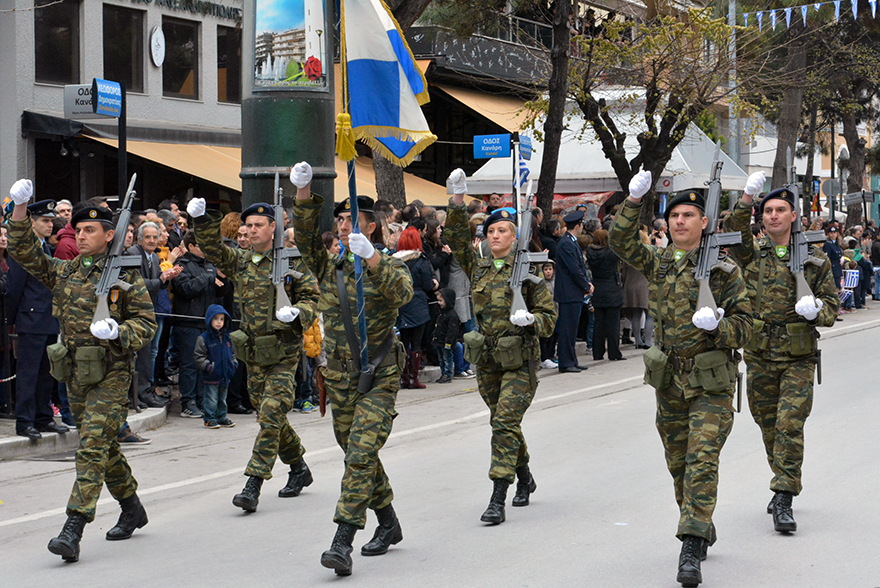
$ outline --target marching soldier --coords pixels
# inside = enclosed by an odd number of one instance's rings
[[[320,288],[319,310],[323,313],[325,331],[324,346],[328,362],[322,372],[332,411],[334,432],[338,443],[345,453],[345,470],[334,518],[338,527],[330,549],[322,553],[321,564],[341,575],[350,575],[352,570],[352,544],[355,532],[365,527],[367,508],[375,511],[379,524],[371,541],[361,548],[363,556],[381,555],[403,539],[401,527],[392,505],[393,491],[378,454],[391,432],[397,394],[405,356],[394,330],[398,309],[411,299],[413,291],[409,270],[403,263],[382,252],[381,231],[373,215],[373,199],[358,196],[360,233],[353,233],[349,199],[337,204],[334,209],[340,241],[344,249],[337,258],[330,257],[324,245],[318,228],[323,199],[310,193],[312,170],[308,163],[302,162],[292,168],[290,179],[298,189],[294,209],[295,239],[307,265],[317,278]],[[358,336],[356,322],[357,312],[354,255],[361,257],[363,265],[363,281],[369,360],[374,369],[371,377],[361,372]]]
[[[751,234],[750,224],[753,201],[764,185],[764,172],[758,172],[749,177],[744,195],[725,221],[725,231],[741,231],[742,246],[730,248],[730,255],[742,266],[754,313],[754,334],[746,346],[744,355],[748,368],[748,399],[751,414],[761,429],[768,461],[773,475],[769,489],[775,493],[766,511],[772,515],[776,532],[789,533],[798,530],[792,509],[792,500],[802,489],[801,477],[804,452],[804,424],[812,408],[814,371],[816,366],[819,335],[815,327],[832,327],[838,314],[839,300],[829,261],[819,245],[810,247],[812,262],[804,265],[804,277],[814,295],[798,299],[795,279],[789,266],[792,226],[797,217],[795,194],[786,187],[769,192],[759,203],[755,214],[756,220],[762,220],[766,236],[757,241]]]
[[[106,533],[107,540],[127,540],[135,529],[148,524],[147,514],[136,493],[138,485],[116,439],[126,419],[135,352],[150,342],[157,328],[153,305],[138,269],[123,269],[119,278],[132,286],[126,291],[115,286],[108,295],[110,318],[92,323],[96,302],[95,291],[107,260],[108,248],[114,237],[112,213],[106,208],[86,207],[71,218],[80,254],[72,260],[53,259],[44,254],[29,221],[26,205],[33,191],[30,180],[18,180],[9,191],[15,206],[8,225],[9,252],[21,266],[53,292],[53,312],[60,324],[60,342],[48,347],[52,373],[58,381],[67,383],[69,401],[80,439],[75,458],[77,475],[67,507],[67,519],[59,535],[48,543],[49,550],[67,561],[79,561],[81,535],[86,524],[94,520],[97,501],[105,482],[112,496],[120,503],[122,512],[116,525]]]
[[[287,484],[278,493],[279,497],[297,497],[314,479],[303,457],[306,450],[288,421],[287,414],[293,407],[296,371],[303,344],[303,331],[315,321],[318,290],[314,278],[300,262],[298,266],[298,277],[290,277],[285,287],[292,304],[276,310],[276,289],[272,281],[275,222],[274,206],[263,203],[254,204],[241,213],[241,219],[247,228],[250,248],[246,250],[228,247],[221,242],[220,228],[223,215],[217,210],[206,211],[206,199],[193,198],[187,206],[187,212],[193,217],[197,242],[208,260],[234,282],[241,313],[241,329],[231,334],[235,355],[247,365],[249,397],[258,414],[259,429],[245,474],[248,478],[242,492],[234,496],[233,504],[249,513],[256,511],[263,482],[271,478],[276,458],[290,466]]]
[[[523,282],[522,293],[528,310],[511,315],[512,291],[508,283],[512,275],[516,253],[517,227],[515,214],[503,209],[495,210],[484,223],[483,230],[491,251],[491,257],[479,258],[472,247],[464,196],[467,190],[464,170],[456,169],[449,177],[454,193],[449,205],[445,236],[458,262],[470,279],[474,311],[479,329],[465,336],[466,352],[469,361],[476,365],[479,392],[490,411],[492,431],[492,455],[489,477],[493,482],[493,490],[488,507],[481,517],[481,521],[492,524],[500,524],[506,520],[505,509],[507,491],[514,479],[518,480],[513,506],[528,506],[530,494],[538,488],[529,468],[529,455],[521,427],[522,420],[535,395],[537,384],[537,366],[540,359],[539,338],[551,336],[557,319],[557,314],[551,295],[543,283]]]
[[[703,197],[695,191],[680,192],[670,200],[666,215],[672,241],[665,250],[643,243],[639,237],[641,198],[652,187],[651,173],[643,170],[633,178],[629,187],[630,195],[620,210],[610,234],[610,247],[626,262],[648,278],[657,335],[657,342],[645,355],[645,382],[655,388],[657,402],[656,425],[664,446],[668,470],[672,476],[680,515],[677,536],[682,542],[677,579],[684,586],[697,586],[702,580],[700,564],[716,537],[712,516],[716,504],[719,455],[733,424],[733,399],[736,370],[735,350],[744,344],[751,329],[750,304],[740,271],[734,264],[720,262],[711,273],[710,288],[718,307],[717,314],[709,307],[697,308],[698,286],[694,273],[703,230],[707,225]]]

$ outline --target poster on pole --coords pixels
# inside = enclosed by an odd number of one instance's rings
[[[332,31],[324,31],[324,0],[255,0],[254,79],[254,90],[311,90],[328,91],[327,61],[328,43],[332,43]]]

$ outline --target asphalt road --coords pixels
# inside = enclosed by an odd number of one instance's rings
[[[316,482],[298,498],[279,499],[276,494],[287,478],[281,463],[263,489],[259,510],[248,516],[230,503],[245,481],[242,474],[257,427],[253,417],[239,416],[236,429],[204,430],[200,421],[171,417],[167,425],[151,433],[153,445],[127,450],[151,522],[126,542],[106,542],[104,535],[118,517],[118,508],[105,490],[96,521],[86,527],[80,562],[66,565],[45,548],[64,523],[63,509],[74,477],[72,461],[0,461],[0,587],[47,586],[222,586],[288,587],[328,585],[402,587],[678,587],[675,578],[680,544],[674,535],[679,514],[654,423],[654,392],[641,383],[642,361],[632,352],[629,362],[599,363],[580,375],[544,373],[538,394],[523,423],[538,487],[528,508],[507,507],[507,523],[489,528],[478,520],[490,497],[488,414],[470,379],[421,391],[401,391],[393,436],[381,454],[396,493],[395,506],[403,526],[405,540],[383,557],[360,557],[358,548],[372,537],[375,518],[355,537],[354,576],[339,579],[318,562],[334,535],[333,515],[342,469],[342,454],[333,440],[329,416],[290,414],[291,422],[304,440]],[[794,504],[799,531],[790,537],[774,533],[767,507],[770,475],[758,429],[744,407],[722,454],[718,506],[715,517],[719,538],[703,565],[704,587],[879,587],[880,503],[877,499],[880,395],[877,389],[877,348],[880,320],[835,328],[822,339],[825,383],[817,388],[812,417],[807,422],[804,491]]]

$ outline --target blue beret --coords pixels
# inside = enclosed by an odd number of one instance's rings
[[[264,203],[255,203],[242,212],[241,217],[242,222],[246,222],[246,218],[253,215],[264,216],[274,221],[275,217],[275,211],[274,206]]]
[[[506,207],[495,210],[483,223],[483,232],[485,236],[488,236],[488,230],[491,225],[498,222],[505,221],[510,222],[516,225],[516,210],[509,207]]]
[[[758,205],[757,216],[759,217],[763,216],[764,209],[766,202],[772,199],[780,199],[789,203],[794,211],[795,205],[795,197],[793,192],[786,188],[781,188],[769,192],[761,201]]]
[[[374,200],[368,196],[358,195],[357,198],[358,212],[373,213],[374,209]],[[351,206],[350,198],[346,198],[346,199],[336,204],[334,210],[334,217],[338,217],[341,212],[350,212]]]
[[[670,213],[674,207],[684,204],[695,206],[700,209],[701,213],[705,211],[705,200],[703,196],[699,191],[694,189],[680,192],[674,195],[667,205],[664,217],[668,226]]]
[[[102,223],[113,229],[113,213],[109,209],[102,207],[86,207],[76,212],[71,219],[71,226],[75,229],[79,222],[93,221]]]

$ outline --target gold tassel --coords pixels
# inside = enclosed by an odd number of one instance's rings
[[[336,133],[337,137],[336,148],[337,155],[344,161],[348,161],[352,160],[356,157],[355,140],[351,124],[351,118],[348,113],[342,112],[337,115]]]

